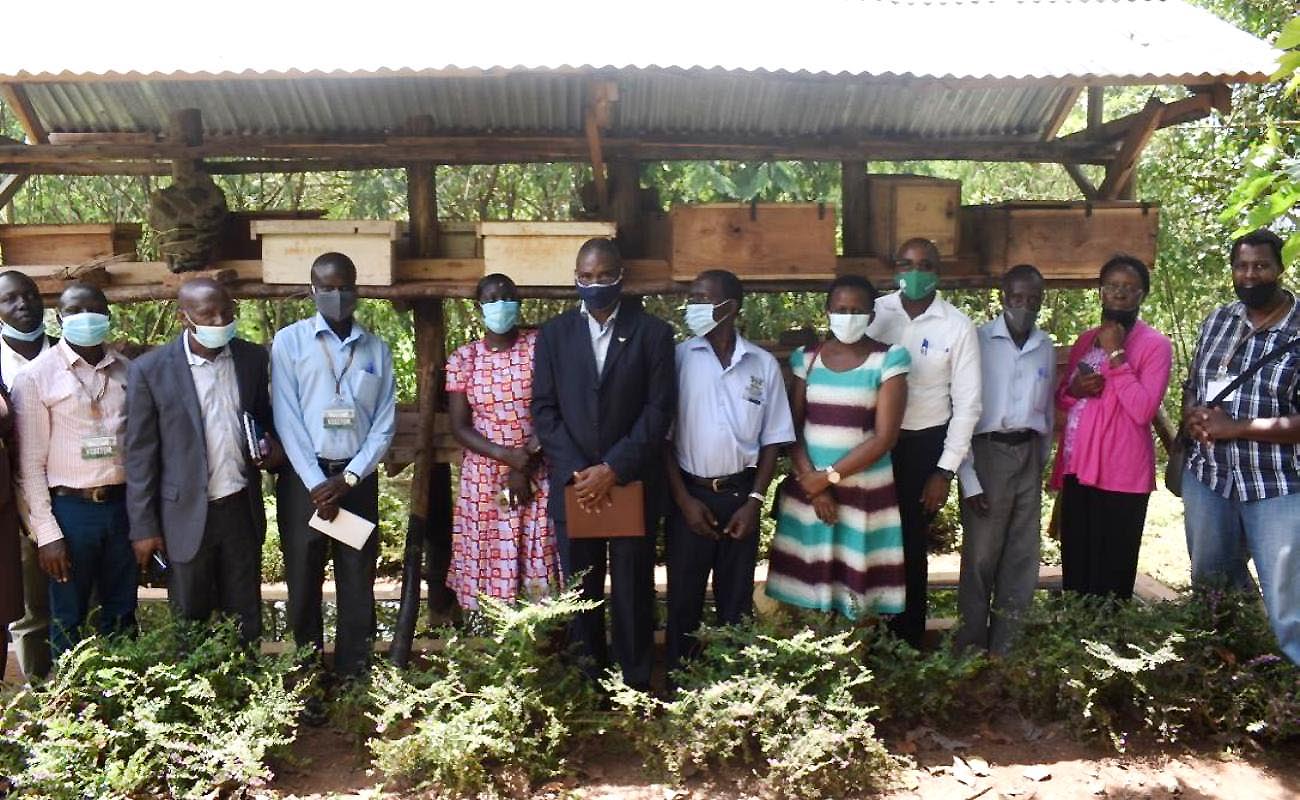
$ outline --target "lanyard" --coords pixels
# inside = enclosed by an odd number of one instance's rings
[[[1257,333],[1270,331],[1273,326],[1282,322],[1292,310],[1294,305],[1294,301],[1274,316],[1265,320],[1257,327],[1250,324],[1248,320],[1239,320],[1237,325],[1238,336],[1232,348],[1219,361],[1217,374],[1221,376],[1227,374],[1227,366],[1244,344],[1252,339]],[[1244,325],[1245,331],[1240,330]]]
[[[334,362],[326,344],[319,336],[316,340],[329,366],[330,373],[335,378],[335,398],[342,400],[341,387],[343,379],[354,360],[356,346],[356,342],[349,348],[348,357],[341,372],[335,374]]]
[[[92,392],[86,384],[77,373],[72,362],[66,362],[68,370],[77,382],[91,407],[92,416],[97,419],[101,416],[99,405],[107,390],[109,382],[109,377],[105,372],[104,381],[100,389],[96,392]],[[93,371],[92,373],[92,386],[94,382]]]

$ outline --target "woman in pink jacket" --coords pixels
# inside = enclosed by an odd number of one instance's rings
[[[1051,486],[1060,491],[1060,530],[1064,588],[1069,591],[1129,599],[1132,594],[1149,495],[1155,487],[1155,454],[1151,427],[1167,388],[1172,359],[1170,340],[1138,318],[1139,306],[1150,290],[1149,268],[1135,257],[1116,255],[1103,266],[1100,275],[1102,324],[1081,334],[1071,350],[1068,364],[1056,393],[1056,404],[1064,419]]]

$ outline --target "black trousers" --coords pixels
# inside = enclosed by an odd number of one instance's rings
[[[1126,600],[1131,599],[1137,572],[1138,557],[1150,494],[1108,491],[1080,484],[1075,476],[1066,476],[1060,498],[1060,536],[1064,590],[1090,595],[1104,595]]]
[[[934,474],[943,451],[947,429],[945,425],[914,431],[903,431],[891,455],[902,530],[904,558],[906,599],[904,611],[891,619],[890,628],[897,636],[915,647],[920,648],[924,636],[928,607],[928,532],[935,515],[925,511],[921,504],[921,497],[926,483]]]
[[[694,656],[699,648],[694,635],[702,623],[706,591],[711,572],[718,625],[736,624],[752,613],[755,568],[759,538],[756,531],[741,541],[726,537],[715,540],[698,535],[689,528],[682,513],[674,503],[667,527],[668,593],[667,649],[667,666],[669,670],[679,668],[681,660]],[[707,506],[721,528],[725,526],[735,512],[744,506],[753,487],[752,479],[732,492],[716,493],[709,488],[687,484],[688,492]]]
[[[372,654],[376,623],[375,614],[374,584],[379,545],[379,530],[375,530],[360,551],[309,528],[308,523],[315,511],[307,488],[291,468],[281,471],[277,484],[278,519],[288,592],[287,614],[289,627],[298,646],[310,646],[323,653],[322,587],[327,560],[333,559],[337,604],[334,671],[341,676],[353,676],[366,670]],[[347,493],[340,507],[378,523],[378,475],[372,473]]]
[[[209,502],[205,527],[198,553],[188,562],[171,562],[168,583],[168,598],[174,614],[185,619],[202,621],[211,617],[214,612],[237,617],[241,639],[248,644],[261,637],[261,541],[257,535],[248,493],[242,490],[230,496]]]
[[[608,603],[612,624],[613,657],[621,669],[624,680],[632,688],[649,689],[653,658],[654,597],[654,526],[650,525],[646,536],[627,538],[569,540],[564,522],[555,520],[557,545],[565,580],[585,571],[580,588],[584,599],[604,600],[607,569],[611,580],[611,596]],[[591,660],[586,669],[593,678],[601,677],[610,664],[610,651],[606,635],[605,610],[603,606],[578,615],[571,624],[570,635],[584,656]]]

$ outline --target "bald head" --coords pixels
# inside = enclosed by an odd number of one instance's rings
[[[178,310],[181,316],[183,325],[188,328],[196,325],[211,326],[220,326],[227,325],[234,320],[235,304],[233,299],[225,286],[208,278],[196,278],[183,283],[178,293]]]

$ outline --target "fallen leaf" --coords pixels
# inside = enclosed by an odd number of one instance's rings
[[[960,782],[968,786],[973,786],[977,781],[977,776],[968,764],[958,756],[953,756],[952,770],[953,776]]]
[[[990,766],[986,760],[977,757],[968,759],[967,763],[974,774],[981,777],[985,777],[991,774]]]
[[[1050,770],[1046,767],[1041,765],[1034,765],[1027,767],[1024,771],[1023,776],[1031,781],[1040,782],[1048,780],[1052,777]]]

